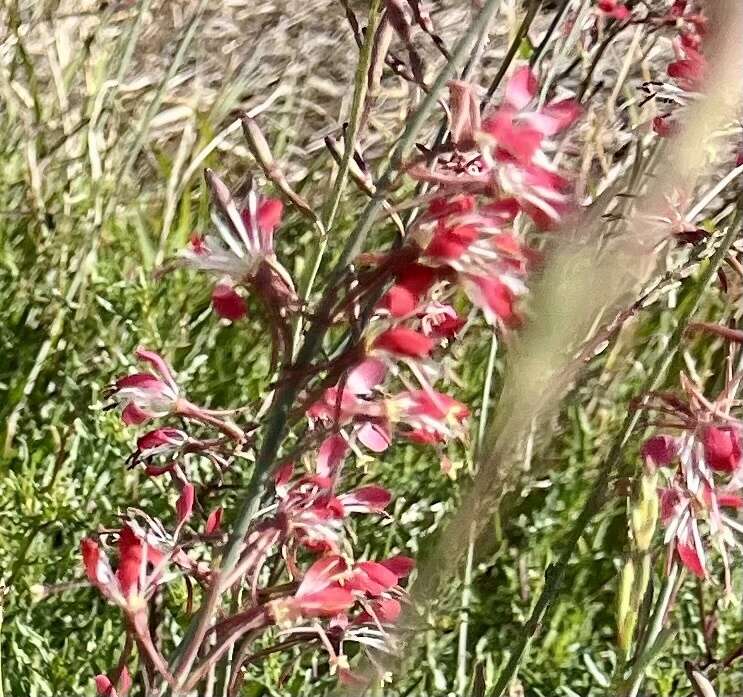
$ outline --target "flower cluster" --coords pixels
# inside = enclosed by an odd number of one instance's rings
[[[194,690],[243,636],[261,641],[261,651],[240,650],[234,659],[229,688],[234,695],[243,675],[241,666],[302,643],[326,651],[331,671],[347,682],[359,679],[350,666],[362,652],[372,659],[396,645],[390,629],[400,614],[406,596],[400,585],[413,569],[413,560],[399,554],[377,561],[357,559],[348,531],[356,515],[384,517],[393,495],[373,482],[347,487],[343,464],[364,449],[381,454],[399,440],[443,449],[450,442],[467,442],[469,408],[440,387],[451,376],[444,355],[470,322],[459,314],[466,298],[481,311],[487,323],[503,332],[524,322],[517,300],[525,294],[528,271],[540,258],[516,233],[528,219],[541,230],[558,225],[572,205],[569,181],[552,163],[553,137],[570,127],[581,111],[572,99],[537,105],[537,80],[529,68],[520,68],[509,81],[501,104],[481,114],[475,86],[460,82],[450,83],[452,134],[448,153],[437,153],[432,163],[410,163],[409,173],[433,186],[398,248],[360,255],[314,308],[298,298],[292,278],[276,254],[273,237],[282,220],[283,204],[251,188],[239,203],[219,177],[208,169],[205,176],[212,196],[214,233],[194,236],[175,264],[205,272],[215,280],[211,303],[218,316],[235,322],[247,314],[249,300],[258,302],[270,333],[279,394],[291,384],[294,397],[283,426],[296,436],[291,454],[277,447],[272,460],[273,491],[260,491],[260,506],[236,540],[223,526],[224,510],[212,500],[237,463],[257,458],[256,437],[267,423],[240,424],[241,409],[221,411],[190,402],[173,369],[159,353],[139,348],[135,354],[149,369],[116,379],[105,393],[127,426],[158,423],[139,436],[128,466],[171,482],[177,493],[169,524],[131,507],[117,528],[81,542],[85,573],[91,585],[124,613],[128,630],[148,674],[180,690]],[[191,598],[200,587],[206,607],[218,608],[221,595],[231,589],[242,591],[240,606],[199,625],[176,661],[167,661],[151,632],[150,601],[163,586],[184,580]],[[324,363],[297,363],[295,330],[309,310],[310,331],[326,333],[343,326],[346,338]],[[95,679],[100,694],[123,694],[127,688],[126,654],[112,674]],[[198,462],[205,459],[216,471],[214,480],[205,480]],[[284,181],[278,187],[294,202],[299,200]],[[266,151],[251,122],[248,135]]]
[[[659,468],[667,482],[660,492],[661,520],[666,529],[665,540],[669,549],[669,560],[675,556],[693,573],[705,579],[709,574],[708,548],[712,546],[719,551],[725,569],[726,587],[730,589],[729,547],[741,548],[734,534],[743,532],[743,527],[727,512],[743,507],[743,459],[743,423],[730,413],[730,408],[738,403],[732,396],[734,386],[728,387],[713,403],[706,399],[699,388],[682,374],[682,381],[686,394],[685,400],[668,393],[657,394],[653,408],[663,415],[658,424],[668,430],[673,429],[679,435],[655,435],[645,442],[642,451],[646,464],[652,469]]]

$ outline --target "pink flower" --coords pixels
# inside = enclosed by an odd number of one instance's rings
[[[190,245],[180,253],[184,265],[222,277],[227,276],[237,285],[255,276],[261,262],[274,256],[273,243],[273,233],[281,221],[283,206],[281,202],[272,198],[259,199],[254,191],[249,194],[247,207],[239,212],[225,184],[212,172],[207,170],[207,179],[212,190],[218,210],[212,217],[218,236],[192,237]]]
[[[274,612],[281,617],[294,617],[298,616],[309,617],[332,617],[349,609],[355,602],[355,598],[350,589],[340,584],[349,577],[349,566],[341,556],[333,555],[319,559],[306,572],[294,596],[274,605]]]
[[[123,406],[122,419],[126,425],[138,425],[152,419],[164,416],[175,411],[179,396],[179,390],[170,367],[160,355],[140,347],[135,352],[139,359],[148,363],[152,366],[153,373],[137,373],[120,378],[106,390],[106,395],[112,398],[119,404]]]
[[[504,227],[511,223],[518,209],[516,202],[511,199],[501,201],[463,215],[456,214],[438,218],[432,239],[421,257],[433,265],[447,266],[456,273],[454,277],[474,304],[482,309],[488,322],[508,326],[516,326],[520,323],[515,307],[517,297],[526,292],[525,279],[530,252]]]
[[[500,189],[505,194],[515,197],[521,207],[541,227],[548,227],[559,222],[569,206],[568,183],[555,169],[543,150],[546,140],[571,126],[582,112],[580,105],[572,99],[551,102],[541,108],[533,109],[527,108],[534,102],[537,91],[537,80],[529,67],[523,67],[516,71],[507,85],[503,104],[484,119],[483,126],[485,163],[493,170]]]
[[[704,448],[704,456],[707,463],[715,472],[731,473],[737,470],[741,463],[741,440],[740,433],[732,427],[718,427],[710,425],[704,429],[702,437]]]
[[[162,552],[151,545],[144,543],[129,524],[125,524],[119,531],[118,547],[118,565],[114,573],[107,557],[101,551],[97,543],[90,538],[82,539],[81,548],[85,572],[88,579],[108,600],[132,612],[138,612],[144,608],[139,599],[147,596],[157,583],[157,572],[148,575],[147,566],[149,562],[157,570],[165,558]]]
[[[494,139],[501,150],[523,163],[531,163],[541,147],[544,138],[555,135],[569,127],[580,115],[583,109],[573,100],[552,101],[540,109],[532,110],[527,108],[535,100],[538,84],[536,77],[528,66],[517,69],[507,84],[503,105],[485,118],[483,125],[483,131]],[[500,153],[496,153],[497,160]]]
[[[226,185],[210,169],[205,173],[215,205],[212,219],[218,233],[192,237],[190,245],[180,253],[181,264],[209,273],[219,279],[212,297],[213,308],[222,317],[234,321],[246,315],[245,300],[235,291],[234,286],[251,284],[264,298],[271,297],[271,302],[278,301],[286,304],[294,300],[296,295],[291,277],[285,268],[278,262],[274,250],[273,234],[281,221],[283,206],[280,200],[269,198],[259,198],[255,191],[249,191],[245,208],[239,211]]]

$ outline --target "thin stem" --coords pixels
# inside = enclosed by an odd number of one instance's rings
[[[299,289],[301,297],[308,301],[318,273],[327,247],[329,233],[335,221],[342,196],[348,180],[349,171],[363,119],[368,87],[368,77],[373,55],[373,48],[380,16],[379,8],[381,0],[372,0],[369,11],[366,34],[361,49],[355,77],[352,104],[344,139],[344,149],[332,192],[325,206],[325,220],[320,240],[311,246],[304,276],[301,280]],[[295,353],[298,346],[302,322],[299,318],[295,331]]]
[[[344,137],[344,150],[335,181],[333,190],[325,208],[325,229],[330,232],[336,217],[341,199],[347,183],[350,165],[355,149],[362,121],[368,85],[368,75],[371,65],[374,40],[380,15],[379,10],[380,0],[372,0],[369,11],[365,40],[361,48],[354,84],[354,91],[350,115]]]
[[[534,50],[530,58],[530,65],[534,68],[549,42],[557,27],[561,21],[566,10],[571,1],[572,0],[562,0],[560,7],[554,15],[549,27],[545,35],[540,43]]]
[[[512,61],[519,49],[541,5],[542,0],[531,0],[527,9],[526,13],[508,50],[499,68],[488,89],[486,96],[481,105],[483,109],[491,100],[497,89],[504,77]]]
[[[675,592],[681,579],[680,572],[680,567],[678,563],[674,563],[669,571],[653,614],[651,626],[646,636],[642,652],[638,655],[629,678],[624,688],[619,691],[617,697],[635,697],[641,685],[646,669],[656,652],[654,651],[656,642],[662,631],[671,600],[675,596]]]
[[[542,625],[552,604],[560,592],[572,554],[590,522],[603,505],[609,493],[611,476],[622,460],[624,450],[640,421],[640,410],[634,410],[627,415],[622,428],[610,451],[579,516],[566,538],[566,543],[557,561],[547,569],[543,589],[506,666],[502,671],[491,693],[491,697],[500,697],[517,672],[531,640]],[[679,317],[678,322],[665,351],[649,376],[639,393],[644,394],[657,390],[662,385],[665,374],[676,354],[691,316],[697,311],[703,295],[715,276],[725,256],[739,234],[740,214],[737,214],[699,281],[696,296]]]
[[[467,694],[467,689],[469,681],[467,667],[467,649],[472,579],[472,572],[474,557],[474,549],[476,537],[476,530],[473,524],[470,529],[462,590],[458,644],[457,677],[457,694],[463,697]]]

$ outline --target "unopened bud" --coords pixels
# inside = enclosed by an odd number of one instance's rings
[[[630,558],[625,564],[621,572],[617,597],[617,630],[619,647],[625,656],[629,656],[635,626],[637,618],[637,613],[633,603],[633,590],[635,582],[635,564]]]
[[[652,541],[658,519],[659,507],[659,499],[657,489],[657,473],[645,474],[641,477],[639,491],[632,503],[631,518],[631,527],[637,550],[643,552],[648,550]]]

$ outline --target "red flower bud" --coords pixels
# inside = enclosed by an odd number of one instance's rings
[[[741,446],[740,435],[731,427],[724,427],[708,426],[703,433],[704,456],[707,463],[714,471],[731,473],[739,467],[741,460]]]
[[[192,513],[195,497],[195,492],[193,484],[187,483],[184,487],[176,504],[177,519],[179,524],[184,522],[189,519]]]

